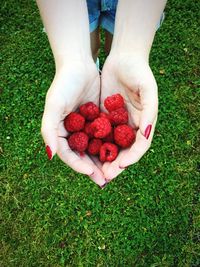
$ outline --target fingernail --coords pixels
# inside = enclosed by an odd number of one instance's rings
[[[152,126],[153,125],[149,124],[146,129],[144,135],[146,139],[148,139],[151,132]]]
[[[49,160],[53,159],[52,158],[52,152],[49,146],[47,144],[46,148],[46,152]]]
[[[119,166],[120,169],[126,169],[128,167],[123,167]]]
[[[85,153],[83,152],[79,152],[80,157],[84,157],[85,155]]]
[[[106,187],[107,183],[107,182],[101,186],[99,187],[102,189],[104,189]]]

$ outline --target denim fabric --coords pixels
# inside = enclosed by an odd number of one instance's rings
[[[114,30],[115,17],[118,0],[87,0],[88,11],[89,15],[90,31],[91,32],[92,32],[99,26],[103,26],[101,27],[113,34]]]
[[[115,18],[116,11],[118,0],[87,0],[87,4],[89,16],[90,30],[90,32],[93,32],[99,26],[100,26],[112,34],[113,34],[114,30]],[[157,25],[157,29],[160,27],[164,19],[164,13],[163,13]]]

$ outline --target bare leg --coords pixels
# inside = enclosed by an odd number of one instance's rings
[[[105,30],[105,43],[104,47],[106,55],[108,55],[110,51],[112,43],[113,35],[109,32]]]
[[[96,62],[99,52],[100,47],[100,43],[99,28],[96,29],[96,30],[91,33],[90,34],[91,47],[92,53],[93,58],[95,62]]]

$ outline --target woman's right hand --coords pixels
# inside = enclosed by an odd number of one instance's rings
[[[90,62],[74,61],[69,62],[57,70],[53,81],[47,93],[46,97],[45,108],[42,120],[42,126],[41,130],[44,141],[46,145],[46,149],[49,159],[52,159],[55,154],[57,153],[61,160],[77,172],[90,176],[93,181],[101,187],[106,183],[100,166],[97,167],[96,163],[87,155],[81,156],[77,153],[71,150],[69,146],[66,138],[68,135],[63,123],[64,119],[70,112],[74,111],[82,104],[91,101],[99,105],[100,85],[100,79],[99,74],[94,63],[91,58]]]

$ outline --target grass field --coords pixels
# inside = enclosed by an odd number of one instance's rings
[[[177,266],[192,267],[200,266],[200,194],[200,161],[198,157],[200,153],[199,139],[200,127],[199,119],[200,115],[200,80],[199,59],[200,33],[199,20],[200,0],[173,0],[168,2],[165,21],[156,35],[151,54],[151,65],[159,87],[159,117],[152,147],[138,163],[130,167],[104,189],[100,189],[84,175],[78,174],[64,164],[56,157],[50,163],[45,155],[44,146],[40,133],[40,126],[46,92],[54,76],[54,63],[46,35],[42,32],[43,28],[35,1],[25,1],[3,0],[1,6],[1,23],[2,27],[1,46],[1,77],[0,81],[1,99],[1,144],[0,148],[1,158],[1,187],[1,228],[0,267],[65,266],[132,267],[136,266],[159,267]]]

